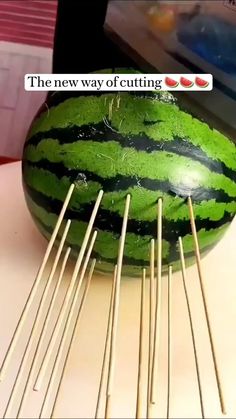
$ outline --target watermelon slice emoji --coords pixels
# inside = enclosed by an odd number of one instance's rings
[[[209,85],[209,81],[208,83],[207,81],[202,79],[198,77],[196,77],[195,80],[195,82],[198,87],[205,88]]]
[[[175,88],[179,85],[179,84],[180,83],[175,80],[168,77],[166,77],[165,80],[165,82],[168,87]]]
[[[192,87],[194,83],[190,80],[187,79],[183,77],[181,77],[180,80],[181,85],[186,88],[190,88]]]

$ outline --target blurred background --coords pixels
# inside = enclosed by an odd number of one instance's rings
[[[52,54],[54,31],[57,6],[57,0],[44,0],[40,1],[22,0],[1,0],[0,3],[0,156],[4,156],[14,158],[20,158],[25,137],[30,121],[43,101],[45,96],[45,92],[25,92],[23,83],[25,73],[51,73],[51,68]]]
[[[106,22],[106,28],[117,43],[136,59],[137,63],[149,72],[174,73],[212,73],[214,77],[214,92],[189,93],[186,99],[190,104],[190,110],[194,111],[230,136],[235,137],[236,123],[235,113],[236,109],[236,57],[235,53],[236,37],[236,2],[232,0],[191,1],[110,0]],[[16,159],[20,159],[26,134],[31,121],[46,95],[41,92],[24,92],[24,74],[29,73],[50,73],[52,66],[52,54],[57,6],[57,0],[0,0],[0,156]]]

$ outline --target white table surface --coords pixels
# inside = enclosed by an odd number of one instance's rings
[[[32,221],[25,204],[21,183],[21,168],[19,163],[0,166],[0,361],[2,361],[31,287],[46,248],[46,242],[38,232]],[[93,418],[100,376],[111,282],[110,278],[94,277],[92,283],[86,305],[77,330],[75,342],[70,354],[55,413],[57,418]],[[206,292],[217,356],[227,411],[226,417],[236,418],[236,283],[236,223],[234,222],[224,238],[202,262]],[[140,282],[136,280],[122,280],[114,395],[112,407],[112,418],[135,418],[138,351],[138,330],[140,299]],[[180,274],[175,274],[173,279],[172,336],[172,362],[170,418],[200,418],[199,400],[190,331]],[[212,360],[196,270],[196,265],[188,269],[188,282],[195,329],[206,417],[221,417]],[[162,321],[157,394],[157,403],[154,407],[153,417],[166,417],[167,355],[166,337],[167,281],[163,277]],[[2,417],[24,348],[33,316],[31,316],[22,335],[7,372],[6,378],[0,385],[0,417]],[[24,417],[38,417],[41,404],[46,386],[46,381],[40,393],[31,392],[24,413]],[[62,292],[68,283],[68,275],[63,281]],[[17,404],[15,404],[10,417],[15,415]]]

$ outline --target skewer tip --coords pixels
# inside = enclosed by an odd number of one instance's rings
[[[129,192],[126,196],[126,202],[130,202],[131,200],[131,195]]]
[[[99,192],[98,197],[102,197],[104,193],[105,192],[101,189]]]

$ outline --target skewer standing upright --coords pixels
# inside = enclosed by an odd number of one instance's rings
[[[147,419],[149,419],[151,414],[151,405],[150,401],[151,393],[150,395],[151,387],[151,374],[152,370],[153,352],[154,327],[155,305],[154,287],[155,265],[155,241],[156,240],[152,239],[150,249],[150,271],[149,294],[149,336],[148,359],[148,373],[147,396],[147,408],[146,413]]]
[[[203,302],[204,309],[209,337],[212,356],[213,361],[216,380],[217,383],[218,393],[222,414],[226,414],[225,404],[224,399],[221,381],[215,350],[211,325],[208,309],[205,290],[204,285],[204,281],[201,263],[200,251],[197,233],[193,208],[192,201],[191,197],[188,197],[188,202],[190,218],[190,222],[194,241],[196,261],[197,264],[198,274]]]
[[[18,411],[17,417],[19,417],[26,401],[29,393],[31,389],[32,381],[37,365],[37,360],[38,356],[41,352],[41,348],[44,342],[44,338],[48,330],[48,326],[50,323],[52,313],[55,307],[55,305],[60,288],[60,287],[64,274],[68,258],[72,248],[69,247],[66,252],[62,265],[58,280],[51,299],[49,303],[48,309],[43,324],[36,347],[32,362],[30,368],[26,381],[21,399],[20,404]]]
[[[156,301],[155,318],[154,341],[153,355],[152,368],[151,391],[151,403],[155,405],[157,395],[156,386],[158,365],[159,345],[160,330],[161,320],[161,306],[162,286],[161,282],[162,278],[162,198],[158,198],[158,208],[157,231],[157,273],[156,296]]]
[[[171,353],[172,345],[172,328],[171,330],[172,322],[172,266],[170,265],[168,269],[168,370],[167,391],[167,419],[169,419],[170,415],[170,410],[171,390],[171,384],[172,364],[172,351]]]
[[[128,219],[131,196],[128,193],[126,200],[122,228],[119,244],[118,257],[117,264],[116,287],[114,301],[114,307],[112,319],[111,342],[110,348],[109,361],[108,377],[106,397],[105,419],[111,419],[111,398],[113,389],[114,371],[115,365],[116,347],[117,333],[118,319],[119,307],[120,293],[121,275],[122,271],[123,257],[125,242]]]
[[[82,270],[78,281],[77,288],[75,295],[73,296],[73,300],[72,305],[76,303],[74,302],[77,298],[78,294],[79,294],[82,283],[89,261],[94,244],[97,235],[97,231],[95,231],[92,237],[90,245],[86,256],[84,261]],[[37,350],[38,346],[36,350],[31,368],[30,375],[27,380],[25,390],[25,394],[23,394],[23,398],[21,400],[20,406],[18,410],[17,417],[18,418],[22,411],[24,405],[24,401],[27,394],[28,386],[28,382],[31,377],[33,371],[34,373],[34,366],[37,365],[36,358],[36,356],[39,354]],[[56,327],[55,329],[60,326],[60,321],[62,320],[63,322],[64,305],[65,300],[64,300],[56,323]],[[48,351],[48,352],[52,350],[49,344]],[[70,285],[69,286],[66,295],[67,296]],[[49,353],[49,359],[51,354],[52,353]],[[72,319],[69,319],[69,324],[71,320]],[[54,332],[53,335],[51,336],[54,336]],[[46,326],[46,324],[43,325]]]
[[[0,369],[0,382],[4,379],[6,371],[10,361],[11,357],[16,346],[28,314],[31,307],[39,286],[41,282],[43,274],[51,252],[64,217],[67,208],[74,190],[75,186],[74,184],[71,184],[66,196],[61,210],[52,234],[47,247],[46,251],[44,255],[43,260],[36,277],[25,305],[13,335],[4,359]]]
[[[45,304],[50,290],[51,284],[53,280],[64,245],[71,223],[71,220],[68,220],[65,227],[55,258],[53,263],[52,268],[45,286],[42,294],[33,324],[31,328],[30,333],[22,359],[18,370],[16,379],[13,386],[7,405],[4,415],[4,419],[8,414],[14,403],[15,398],[17,394],[18,389],[21,385],[21,380],[23,376],[26,365],[27,366],[32,347],[34,343],[35,338],[39,332],[39,328],[41,324],[42,316],[45,308]]]
[[[141,301],[140,318],[139,341],[139,352],[138,375],[137,395],[136,408],[136,419],[141,419],[142,417],[142,400],[144,387],[143,384],[143,372],[144,350],[144,337],[145,315],[145,295],[146,269],[143,269],[141,287]]]
[[[87,228],[74,269],[65,302],[64,309],[58,322],[56,326],[53,334],[46,351],[38,373],[36,381],[34,386],[34,390],[37,391],[40,389],[51,355],[51,351],[55,344],[61,325],[61,321],[64,317],[65,312],[69,303],[70,298],[81,267],[82,262],[86,249],[90,236],[95,220],[104,192],[101,189],[97,197],[90,219]]]
[[[93,259],[88,275],[87,281],[79,307],[77,313],[75,308],[78,306],[79,290],[79,286],[77,289],[78,292],[75,293],[74,299],[71,305],[69,312],[63,331],[56,357],[46,392],[43,404],[41,408],[40,415],[40,419],[44,416],[44,412],[49,402],[49,398],[51,393],[51,389],[53,389],[57,375],[59,367],[60,367],[64,348],[65,346],[66,340],[70,330],[71,321],[74,314],[76,312],[76,319],[73,327],[71,336],[69,341],[69,345],[67,350],[65,359],[63,363],[63,368],[60,376],[55,398],[51,409],[50,418],[54,418],[56,408],[57,400],[58,400],[67,364],[74,339],[76,330],[82,313],[89,289],[95,266],[96,262],[96,259]],[[84,270],[82,277],[84,280],[85,272]],[[87,262],[86,265],[87,268]]]
[[[184,291],[187,307],[191,333],[193,346],[195,363],[197,378],[199,394],[200,403],[202,419],[206,418],[205,417],[204,411],[204,407],[202,391],[201,380],[199,364],[198,359],[198,355],[196,345],[195,335],[194,330],[191,307],[189,299],[189,295],[186,280],[186,269],[185,262],[183,245],[181,236],[180,238],[179,236],[179,247],[181,264],[182,276]]]
[[[108,362],[108,358],[110,345],[111,337],[112,319],[112,315],[114,308],[114,299],[116,287],[116,285],[117,265],[115,265],[113,277],[112,289],[111,294],[110,301],[109,314],[107,328],[105,343],[105,347],[102,365],[101,375],[100,379],[98,395],[95,414],[95,419],[98,419],[99,415],[101,402],[103,386],[104,385],[106,369]]]

